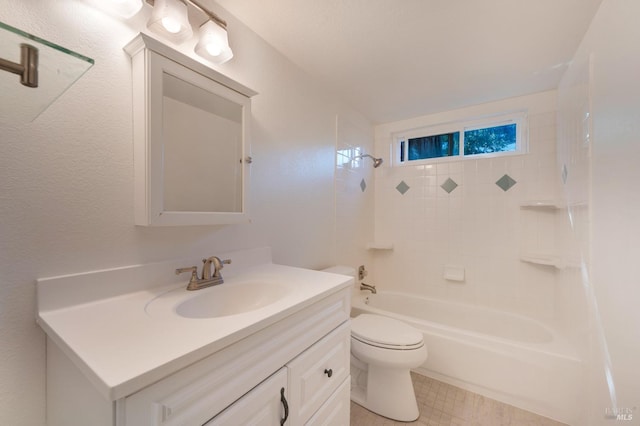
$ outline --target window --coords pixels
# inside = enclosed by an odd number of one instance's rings
[[[458,132],[412,138],[409,138],[407,142],[408,146],[408,160],[416,160],[430,158],[436,158],[450,156],[459,155],[459,132]]]
[[[396,153],[394,157],[398,164],[404,164],[415,161],[426,162],[461,159],[470,157],[520,154],[526,152],[526,115],[521,113],[483,119],[462,121],[429,127],[408,132],[395,136],[394,149]]]
[[[485,154],[487,153],[516,151],[517,145],[517,124],[508,124],[497,126],[469,130],[465,130],[464,135],[464,151],[465,155]]]

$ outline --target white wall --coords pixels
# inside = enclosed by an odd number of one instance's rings
[[[253,100],[252,199],[253,223],[240,226],[148,229],[133,226],[133,165],[130,61],[122,47],[144,27],[150,8],[126,23],[109,17],[76,0],[3,0],[0,4],[0,20],[96,59],[96,65],[33,123],[0,128],[0,414],[0,425],[43,425],[45,404],[44,385],[45,350],[44,336],[35,323],[35,278],[180,257],[209,256],[221,251],[268,245],[273,248],[275,262],[307,267],[322,267],[336,262],[334,179],[336,115],[344,116],[366,128],[367,121],[335,100],[331,92],[321,87],[234,18],[216,9],[229,23],[229,36],[236,58],[217,69],[260,93]]]
[[[640,358],[640,288],[638,277],[640,273],[639,215],[640,211],[640,169],[637,164],[640,153],[640,87],[637,80],[640,73],[640,27],[636,24],[640,12],[640,3],[634,0],[604,0],[569,68],[563,79],[559,92],[561,114],[559,145],[559,161],[567,165],[568,177],[563,189],[569,202],[585,201],[585,207],[575,209],[569,249],[581,256],[585,266],[580,276],[563,280],[568,287],[561,302],[571,314],[567,320],[583,338],[587,351],[587,399],[585,403],[585,424],[611,424],[612,420],[605,419],[606,409],[611,414],[632,415],[632,421],[621,423],[640,424],[640,370],[637,365]],[[586,313],[573,310],[569,306],[584,303]],[[606,375],[608,369],[612,379],[607,384]],[[587,316],[583,324],[575,319]]]
[[[520,208],[521,203],[528,200],[550,200],[556,196],[556,180],[555,125],[556,101],[555,92],[551,91],[375,126],[376,153],[385,157],[386,167],[376,176],[375,229],[376,239],[394,243],[394,251],[381,251],[375,254],[375,276],[382,288],[491,307],[529,315],[550,321],[555,315],[555,268],[521,262],[520,253],[552,253],[555,247],[554,215],[544,211],[533,211]],[[513,156],[440,162],[430,165],[406,165],[390,167],[390,147],[393,133],[434,125],[524,109],[528,110],[529,138],[529,154]],[[465,270],[465,282],[446,281],[442,276],[446,264],[462,266]],[[494,183],[506,173],[518,183],[505,192]],[[440,187],[449,177],[459,185],[449,194]],[[402,180],[411,188],[403,195],[395,188]]]

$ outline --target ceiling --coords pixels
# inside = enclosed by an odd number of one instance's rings
[[[555,88],[584,35],[602,0],[216,0],[219,4],[243,22],[298,66],[336,91],[352,106],[375,123],[382,123]]]

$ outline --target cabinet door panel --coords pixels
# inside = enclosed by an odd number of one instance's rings
[[[281,420],[285,414],[284,406],[281,400],[282,397],[281,390],[285,389],[284,396],[287,397],[287,368],[283,368],[276,373],[257,386],[241,398],[205,424],[205,426],[235,426],[239,425],[272,426],[279,426]]]
[[[350,380],[348,377],[327,401],[313,416],[304,426],[349,426],[350,422]]]

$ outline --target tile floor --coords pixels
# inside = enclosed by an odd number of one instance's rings
[[[351,407],[351,426],[387,426],[404,425],[427,426],[500,426],[504,425],[519,426],[563,426],[564,424],[456,387],[412,372],[412,377],[420,411],[420,417],[414,422],[407,423],[394,421],[377,415],[352,402]]]

